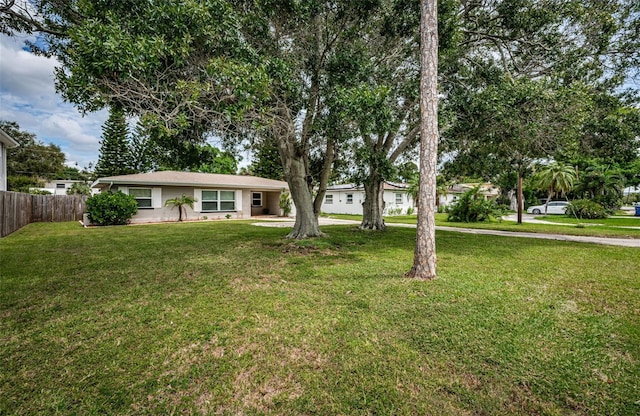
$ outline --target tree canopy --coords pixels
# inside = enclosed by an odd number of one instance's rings
[[[58,145],[46,144],[36,138],[36,134],[21,130],[17,123],[8,121],[0,120],[0,128],[18,142],[19,146],[7,150],[7,186],[10,191],[28,192],[29,188],[42,186],[44,180],[53,179],[64,175],[65,169],[65,156]]]

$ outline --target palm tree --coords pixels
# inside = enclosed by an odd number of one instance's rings
[[[185,217],[186,219],[187,214],[186,210],[185,205],[193,209],[194,204],[197,200],[195,198],[185,195],[187,194],[182,194],[182,197],[178,197],[169,199],[165,202],[165,206],[171,206],[172,208],[177,207],[179,211],[179,217],[178,222],[182,222],[182,213],[184,208]]]
[[[614,209],[617,205],[622,197],[624,186],[624,177],[615,171],[605,168],[596,166],[587,168],[585,172],[581,177],[575,191],[584,198],[589,198],[601,204],[609,209]]]
[[[570,165],[557,162],[554,162],[538,173],[537,178],[537,185],[539,189],[546,190],[548,194],[546,203],[545,204],[545,214],[546,214],[549,201],[556,195],[559,194],[563,196],[573,188],[574,181],[576,180],[576,173],[574,168]]]

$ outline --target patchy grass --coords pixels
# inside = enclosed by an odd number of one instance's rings
[[[580,228],[576,228],[578,221],[571,222],[570,218],[564,217],[568,221],[563,221],[561,216],[539,217],[545,221],[556,220],[557,224],[542,224],[528,223],[518,224],[514,221],[494,221],[474,223],[452,222],[447,221],[447,214],[436,214],[436,226],[483,229],[518,232],[527,232],[602,237],[625,238],[640,238],[640,229],[620,228],[626,226],[640,226],[640,220],[630,218],[617,220],[616,218],[610,218],[603,225]],[[385,223],[390,224],[396,223],[417,224],[417,216],[400,215],[384,217]],[[339,219],[348,219],[356,221],[362,221],[362,215],[336,214],[326,214],[327,217]],[[587,224],[585,220],[580,223]]]
[[[384,233],[354,231],[352,226],[323,227],[327,238],[295,242],[283,239],[284,230],[258,227],[234,221],[82,229],[75,223],[30,225],[0,242],[0,414],[373,414],[522,414],[640,414],[640,305],[639,250],[550,241],[494,237],[438,232],[439,279],[426,283],[403,278],[411,264],[416,230],[393,228]]]

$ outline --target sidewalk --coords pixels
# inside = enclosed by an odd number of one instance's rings
[[[497,236],[527,238],[588,243],[628,247],[640,248],[640,239],[607,238],[603,237],[580,236],[537,233],[525,232],[517,232],[493,230],[463,228],[443,226],[436,226],[436,230],[440,231],[453,232],[483,235],[493,235]],[[294,219],[284,219],[254,223],[252,225],[267,227],[292,227],[294,223]],[[332,225],[360,225],[359,221],[335,219],[321,217],[319,220],[319,226]],[[386,223],[388,227],[393,227],[416,228],[415,224]]]

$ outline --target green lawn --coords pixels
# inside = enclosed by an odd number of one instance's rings
[[[77,223],[31,224],[0,242],[0,414],[290,414],[501,415],[510,414],[587,415],[636,415],[640,413],[640,250],[562,242],[438,232],[439,279],[420,283],[403,277],[412,263],[415,234],[413,229],[391,228],[385,233],[355,231],[353,226],[324,227],[326,238],[294,242],[283,239],[286,229],[257,227],[238,221],[210,222],[82,229]]]
[[[564,224],[570,224],[575,225],[579,223],[590,225],[601,225],[615,227],[640,227],[640,217],[618,217],[594,220],[586,219],[578,219],[561,215],[553,216],[555,215],[548,215],[546,216],[536,217],[537,219]]]
[[[500,221],[494,220],[490,222],[479,223],[447,222],[447,214],[436,214],[436,225],[440,226],[483,229],[506,231],[521,232],[576,235],[602,237],[627,238],[640,238],[640,229],[619,228],[625,226],[640,226],[640,221],[633,218],[612,219],[605,220],[604,225],[580,228],[576,228],[577,221],[561,216],[538,217],[544,220],[554,220],[559,224],[542,224],[524,223],[519,225],[514,221]],[[417,224],[417,215],[384,216],[385,223],[390,224],[396,223]],[[326,217],[359,221],[363,220],[361,215],[335,214],[326,214]],[[593,222],[603,224],[602,220]],[[587,220],[581,223],[588,224]]]

